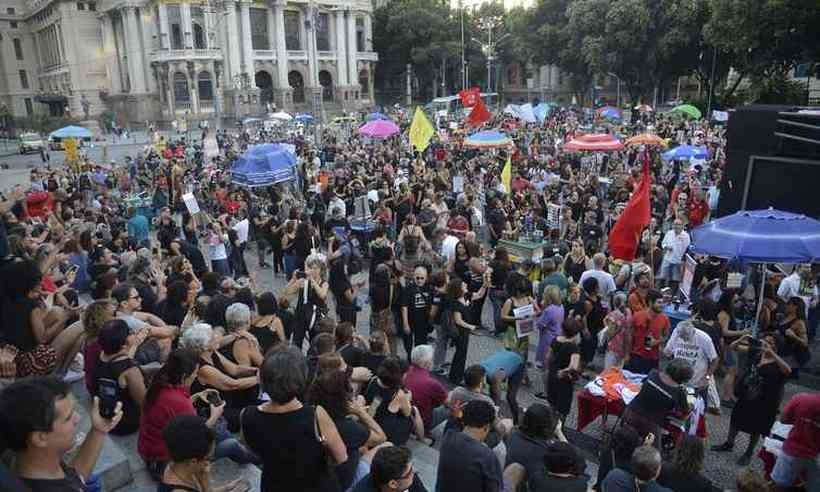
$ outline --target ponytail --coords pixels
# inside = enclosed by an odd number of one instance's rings
[[[145,396],[143,412],[148,410],[155,401],[159,395],[160,390],[164,387],[181,385],[186,377],[190,376],[197,368],[198,364],[198,355],[193,349],[177,349],[170,354],[168,359],[155,375]]]

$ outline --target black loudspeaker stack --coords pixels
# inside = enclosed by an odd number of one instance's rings
[[[751,210],[771,207],[782,210],[805,214],[816,218],[820,217],[820,108],[765,105],[749,105],[730,112],[727,130],[726,164],[716,216],[725,216],[742,209]]]

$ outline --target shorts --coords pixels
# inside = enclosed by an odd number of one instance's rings
[[[736,353],[732,350],[725,350],[722,359],[722,363],[725,368],[732,368],[737,367],[738,361]]]
[[[55,349],[48,345],[42,344],[35,346],[32,350],[25,352],[20,352],[17,356],[15,360],[17,368],[17,377],[38,376],[44,376],[50,374],[56,368],[57,356]]]
[[[669,262],[665,259],[663,259],[658,274],[656,278],[659,279],[668,280],[677,282],[681,282],[681,263],[674,264]]]
[[[810,492],[817,492],[820,488],[820,477],[818,473],[817,464],[815,459],[805,458],[798,458],[782,453],[777,456],[776,462],[771,473],[771,479],[778,487],[785,488],[795,486],[805,472],[806,489]]]

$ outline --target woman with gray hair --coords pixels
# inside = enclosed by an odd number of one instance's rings
[[[240,410],[246,406],[256,403],[258,396],[258,370],[252,367],[236,364],[221,354],[218,349],[222,343],[222,337],[214,331],[210,324],[203,323],[197,323],[184,331],[180,339],[180,347],[192,349],[199,354],[199,367],[196,378],[191,387],[191,392],[196,393],[209,389],[217,389],[227,404],[224,414],[231,431],[235,431],[238,427]]]
[[[246,304],[237,302],[228,306],[225,312],[227,336],[233,336],[233,340],[227,340],[218,351],[233,363],[240,365],[257,367],[261,366],[263,359],[258,340],[249,332],[252,316],[250,308]]]
[[[332,418],[321,405],[304,405],[300,400],[307,387],[308,368],[306,359],[298,349],[291,347],[275,348],[267,357],[261,369],[263,386],[271,400],[261,405],[248,407],[244,410],[241,417],[241,431],[243,438],[262,461],[261,492],[296,490],[307,492],[333,492],[341,490],[336,476],[328,465],[328,459],[335,464],[345,463],[348,459],[347,449]]]

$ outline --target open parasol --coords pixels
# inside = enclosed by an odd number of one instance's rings
[[[657,146],[666,147],[666,143],[664,139],[656,135],[647,133],[643,133],[630,138],[625,141],[625,145],[640,145]]]
[[[368,137],[382,139],[392,136],[400,132],[399,127],[393,122],[389,120],[383,120],[379,119],[377,120],[373,120],[366,123],[359,128],[359,133]]]
[[[614,151],[622,149],[624,144],[613,135],[609,134],[586,134],[574,138],[566,143],[563,147],[565,151]]]
[[[701,111],[696,107],[692,105],[688,104],[685,104],[674,107],[671,111],[673,112],[683,114],[690,117],[694,119],[701,119],[702,115]]]
[[[464,141],[464,146],[470,148],[498,148],[511,146],[513,142],[505,133],[494,130],[488,130],[475,133],[467,137]]]

